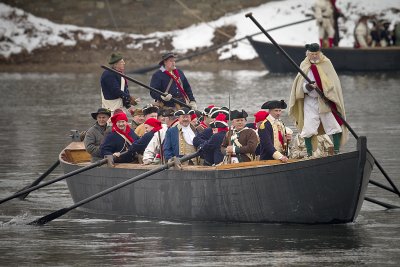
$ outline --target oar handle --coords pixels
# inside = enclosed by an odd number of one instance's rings
[[[170,162],[157,168],[150,170],[116,185],[109,188],[87,198],[82,200],[67,208],[63,208],[29,223],[27,225],[43,225],[63,215],[71,210],[81,206],[87,203],[103,196],[119,189],[133,183],[143,179],[157,173],[172,167],[176,163]],[[180,162],[184,162],[189,160],[199,155],[201,149],[194,153],[180,158]]]
[[[117,74],[124,78],[137,84],[147,89],[165,97],[165,96],[169,95],[167,93],[163,92],[160,91],[141,82],[129,76],[115,70],[106,66],[102,65],[101,68],[102,68]],[[180,105],[191,109],[191,106],[175,98],[171,98],[171,100]]]

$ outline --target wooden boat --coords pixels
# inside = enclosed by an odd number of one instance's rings
[[[323,53],[331,60],[337,72],[356,71],[360,72],[377,71],[400,71],[400,47],[396,47],[382,47],[358,49],[341,47],[327,48],[323,49]],[[296,70],[293,66],[272,43],[257,41],[249,37],[248,39],[258,54],[265,67],[272,73],[279,73],[296,72]],[[298,66],[304,60],[306,51],[304,47],[300,46],[280,45],[282,48],[294,61]]]
[[[374,162],[366,147],[366,140],[363,136],[359,140],[357,150],[328,157],[281,164],[275,161],[262,161],[225,165],[216,167],[194,166],[187,166],[182,170],[168,169],[83,205],[80,209],[96,214],[131,215],[141,217],[168,220],[235,222],[298,223],[346,223],[355,221],[363,202],[365,193]],[[75,203],[117,184],[136,176],[154,167],[135,164],[119,164],[114,167],[104,166],[92,169],[67,179],[68,188]],[[80,142],[72,142],[60,155],[61,165],[66,173],[88,165],[89,156]]]

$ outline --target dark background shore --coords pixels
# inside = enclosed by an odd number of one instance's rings
[[[142,0],[95,1],[87,0],[81,1],[73,0],[69,1],[53,0],[39,1],[1,0],[6,4],[20,9],[39,17],[48,19],[53,22],[61,24],[70,24],[83,27],[90,27],[100,29],[140,34],[147,34],[158,31],[168,31],[185,28],[193,24],[215,20],[226,14],[235,12],[245,8],[254,7],[270,1],[266,0],[177,0],[173,1],[155,0],[146,1]],[[76,46],[71,47],[59,46],[49,46],[29,52],[25,52],[5,58],[0,56],[0,72],[92,72],[102,64],[106,64],[110,53],[117,51],[123,54],[127,62],[127,70],[139,68],[157,63],[162,52],[173,48],[169,39],[163,39],[158,46],[150,45],[139,50],[125,48],[128,40],[117,41],[113,40],[105,40],[98,36],[89,42],[85,41],[78,42]],[[244,61],[233,58],[222,61],[218,60],[218,55],[216,51],[212,52],[178,63],[186,69],[214,71],[220,69],[264,69],[259,59]],[[213,41],[214,45],[220,44],[230,39],[220,32],[233,36],[236,30],[234,26],[227,25],[223,28],[215,29]]]

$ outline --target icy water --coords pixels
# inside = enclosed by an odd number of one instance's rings
[[[102,217],[74,210],[42,227],[25,225],[34,219],[73,204],[64,180],[31,193],[25,201],[15,199],[0,205],[0,266],[246,266],[250,265],[265,266],[322,266],[400,266],[400,210],[387,210],[366,201],[356,222],[344,225],[292,225],[270,224],[203,223],[144,220],[127,217]],[[0,199],[5,198],[32,182],[55,162],[61,149],[70,142],[69,131],[73,129],[84,130],[94,123],[90,115],[100,104],[99,72],[92,75],[68,74],[0,74],[0,149]],[[399,73],[379,74],[340,74],[343,87],[348,121],[357,134],[367,136],[369,148],[398,187],[400,183],[399,170],[400,106]],[[228,105],[228,96],[231,96],[231,107],[235,109],[244,108],[252,115],[266,100],[288,98],[293,75],[269,75],[262,71],[221,71],[217,73],[205,72],[187,72],[200,108],[209,104]],[[399,196],[371,185],[367,192],[367,196],[400,206]],[[144,104],[150,101],[147,90],[130,83],[130,89],[133,95],[141,97]],[[384,184],[388,184],[376,166],[371,178]],[[133,76],[146,84],[150,76]],[[53,178],[62,174],[57,168],[49,178]],[[356,144],[351,136],[347,150]]]

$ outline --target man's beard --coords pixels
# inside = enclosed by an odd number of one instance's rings
[[[314,60],[310,59],[310,62],[313,64],[318,64],[320,61],[320,59]]]

